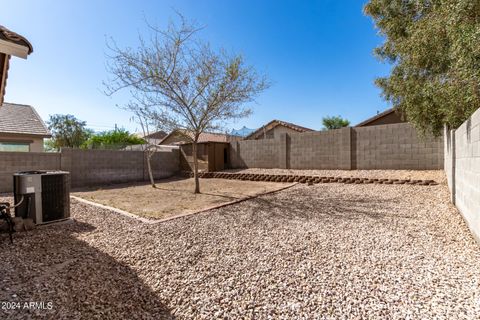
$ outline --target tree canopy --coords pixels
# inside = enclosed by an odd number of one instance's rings
[[[82,121],[71,115],[54,114],[50,116],[49,120],[47,122],[48,127],[52,134],[52,137],[49,143],[47,143],[48,148],[58,150],[63,147],[78,148],[82,146],[92,134],[94,132],[86,127],[86,122]]]
[[[344,127],[346,127],[350,125],[350,121],[341,117],[342,116],[325,116],[327,117],[323,117],[322,122],[325,130],[338,129]]]
[[[144,144],[145,140],[137,136],[122,128],[115,130],[105,131],[91,135],[87,141],[81,146],[88,149],[121,149],[127,146],[132,145]]]
[[[369,0],[364,9],[365,13],[372,17],[381,35],[385,36],[385,42],[374,51],[380,60],[392,63],[393,67],[390,76],[376,79],[376,83],[383,91],[383,96],[404,114],[409,122],[413,123],[422,133],[432,133],[439,136],[444,125],[455,129],[468,118],[480,105],[480,1],[464,0]]]

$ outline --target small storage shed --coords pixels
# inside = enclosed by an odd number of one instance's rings
[[[199,171],[207,172],[220,171],[228,168],[230,159],[230,144],[227,142],[213,142],[201,142],[197,144],[197,154],[199,167]],[[180,145],[181,162],[181,169],[187,171],[193,171],[193,154],[192,143]]]

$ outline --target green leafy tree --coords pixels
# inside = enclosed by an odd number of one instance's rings
[[[47,143],[51,150],[58,150],[63,147],[76,148],[81,147],[94,131],[86,128],[86,122],[78,119],[71,115],[66,115],[56,114],[50,116],[49,121],[47,121],[48,127],[52,134],[51,142]]]
[[[54,144],[54,141],[51,139],[44,139],[44,151],[47,152],[54,152],[59,151],[55,148]]]
[[[344,127],[346,127],[350,125],[350,121],[339,116],[326,116],[328,117],[323,117],[322,122],[325,130],[338,129]]]
[[[83,144],[83,147],[90,149],[121,149],[127,146],[132,145],[144,144],[145,140],[135,135],[130,133],[124,129],[120,129],[118,130],[114,130],[101,132],[93,135]]]
[[[374,51],[380,60],[392,63],[393,67],[390,76],[376,79],[376,83],[383,91],[383,96],[404,114],[407,120],[415,125],[423,133],[432,133],[440,136],[444,124],[455,129],[480,107],[480,1],[464,0],[370,0],[364,9],[365,13],[372,17],[381,35],[385,36],[385,42]]]

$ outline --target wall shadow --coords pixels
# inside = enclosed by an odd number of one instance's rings
[[[471,143],[471,136],[472,126],[471,117],[467,119],[465,123],[466,123],[466,130],[467,142],[470,143]]]
[[[0,310],[0,318],[57,319],[174,319],[169,311],[152,289],[138,277],[135,270],[106,253],[91,246],[77,237],[86,232],[95,232],[95,228],[88,224],[76,221],[75,223],[38,228],[32,231],[14,234],[14,244],[10,245],[5,234],[0,236],[0,246],[2,250],[2,258],[0,264],[2,286],[0,290],[0,300],[10,302],[43,302],[46,307],[48,302],[52,303],[52,309],[32,309]]]
[[[108,184],[104,184],[96,185],[81,187],[76,187],[71,190],[71,192],[78,192],[93,191],[101,189],[107,190],[112,189],[128,188],[129,187],[150,185],[150,181],[139,181],[135,182],[118,183]],[[169,182],[182,181],[190,178],[180,175],[176,175],[171,177],[162,179],[156,179],[155,182],[157,186],[157,189],[161,189],[161,184]]]

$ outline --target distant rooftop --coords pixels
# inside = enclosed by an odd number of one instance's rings
[[[404,119],[399,111],[393,108],[390,108],[382,112],[378,112],[377,114],[372,117],[365,120],[355,126],[356,127],[362,127],[374,125],[401,123],[406,122],[406,120]]]
[[[296,131],[300,133],[314,131],[313,129],[308,128],[301,126],[288,122],[274,119],[265,125],[259,128],[245,137],[248,139],[249,138],[254,138],[259,136],[263,134],[264,131],[268,131],[280,125],[291,129]]]
[[[161,131],[158,131],[148,134],[144,136],[143,137],[143,138],[158,139],[160,140],[167,136],[167,133],[165,131],[159,130]]]
[[[32,106],[9,103],[4,103],[0,108],[0,133],[34,135],[46,137],[52,137],[47,127],[41,118]]]
[[[213,142],[229,142],[233,140],[239,139],[241,137],[230,135],[231,134],[214,133],[204,132],[199,135],[198,143]],[[172,136],[177,135],[184,138],[180,141],[178,141],[174,144],[187,144],[191,142],[191,138],[193,138],[193,133],[189,131],[185,130],[174,130],[162,139],[158,144],[164,144]]]

